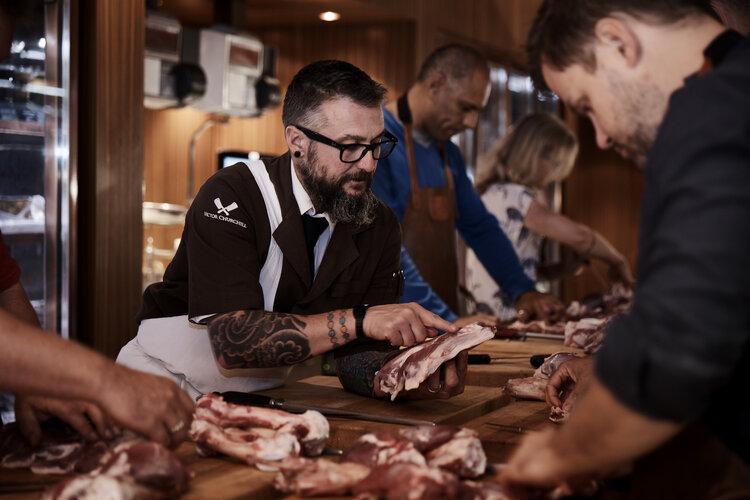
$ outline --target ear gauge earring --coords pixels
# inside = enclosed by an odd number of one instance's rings
[[[293,153],[294,157],[298,158],[301,157],[301,153],[300,151],[296,151]]]

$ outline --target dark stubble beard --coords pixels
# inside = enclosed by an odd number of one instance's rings
[[[650,150],[657,136],[660,123],[663,119],[667,104],[667,98],[656,86],[645,83],[639,84],[622,82],[610,75],[609,84],[619,103],[619,121],[625,125],[619,137],[612,137],[614,149],[622,155],[633,161],[640,167],[644,167]]]
[[[377,199],[370,189],[374,174],[360,170],[347,173],[332,181],[325,177],[324,168],[319,162],[316,152],[316,146],[311,144],[305,160],[295,159],[302,182],[309,195],[317,213],[327,213],[334,223],[351,223],[357,226],[368,225],[374,221]],[[348,194],[344,188],[345,183],[352,180],[366,182],[366,189],[356,195]]]

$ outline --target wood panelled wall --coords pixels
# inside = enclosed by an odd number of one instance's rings
[[[105,0],[80,0],[78,4],[79,22],[79,80],[78,179],[79,183],[78,228],[78,292],[77,331],[72,333],[77,339],[112,357],[135,334],[135,315],[141,303],[141,274],[140,270],[142,247],[141,189],[143,176],[143,76],[144,2],[135,1]]]
[[[445,0],[416,0],[417,38],[416,52],[417,66],[435,48],[448,42],[466,42],[479,47],[490,57],[501,63],[519,67],[524,65],[523,49],[527,33],[541,0],[477,0],[467,1]]]
[[[254,32],[266,43],[279,48],[278,75],[283,90],[294,75],[303,65],[316,60],[330,58],[342,59],[357,65],[388,88],[391,97],[395,97],[398,91],[408,86],[414,74],[414,28],[410,20],[385,24],[361,25],[319,25],[308,27],[270,29]],[[210,115],[187,108],[178,110],[145,111],[144,127],[145,147],[144,173],[145,183],[145,200],[150,201],[185,204],[186,180],[189,141],[192,133]],[[197,189],[217,168],[216,153],[222,150],[256,150],[264,153],[281,154],[285,149],[280,107],[259,118],[246,119],[232,118],[227,125],[216,125],[202,136],[196,148],[196,170],[195,185]],[[174,238],[179,238],[181,230],[145,227],[145,237],[152,236],[157,248],[171,248]]]

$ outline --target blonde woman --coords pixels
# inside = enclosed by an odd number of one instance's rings
[[[569,247],[583,258],[598,258],[610,265],[610,279],[631,286],[634,279],[626,259],[603,237],[595,231],[551,210],[544,200],[543,191],[551,183],[565,179],[571,172],[578,149],[577,139],[557,117],[544,113],[536,113],[525,116],[478,161],[476,179],[476,186],[486,207],[497,219],[514,246],[524,270],[532,280],[536,280],[542,239],[546,237]],[[467,286],[477,303],[477,312],[493,314],[505,321],[515,316],[515,310],[474,254],[470,250],[467,257]]]

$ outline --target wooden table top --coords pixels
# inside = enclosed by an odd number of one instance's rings
[[[403,417],[430,421],[442,424],[463,425],[477,430],[484,444],[489,460],[495,462],[503,461],[523,432],[547,424],[547,412],[543,402],[516,401],[502,393],[501,388],[508,378],[528,376],[534,371],[527,358],[534,354],[547,354],[565,349],[560,342],[531,339],[526,341],[492,340],[471,352],[489,354],[495,357],[514,356],[514,359],[487,365],[470,365],[466,389],[463,394],[448,400],[416,401],[394,403],[361,397],[344,391],[335,377],[315,376],[291,382],[282,387],[264,393],[296,402],[375,414]],[[242,498],[269,499],[282,497],[273,487],[274,473],[261,472],[251,467],[223,458],[206,458],[197,456],[193,443],[183,443],[177,450],[178,457],[195,475],[185,499],[237,499]],[[0,469],[0,499],[35,499],[48,486],[60,480],[60,476],[40,476],[24,470]],[[330,447],[346,449],[362,434],[385,429],[397,429],[397,425],[358,420],[328,418],[331,425]]]

